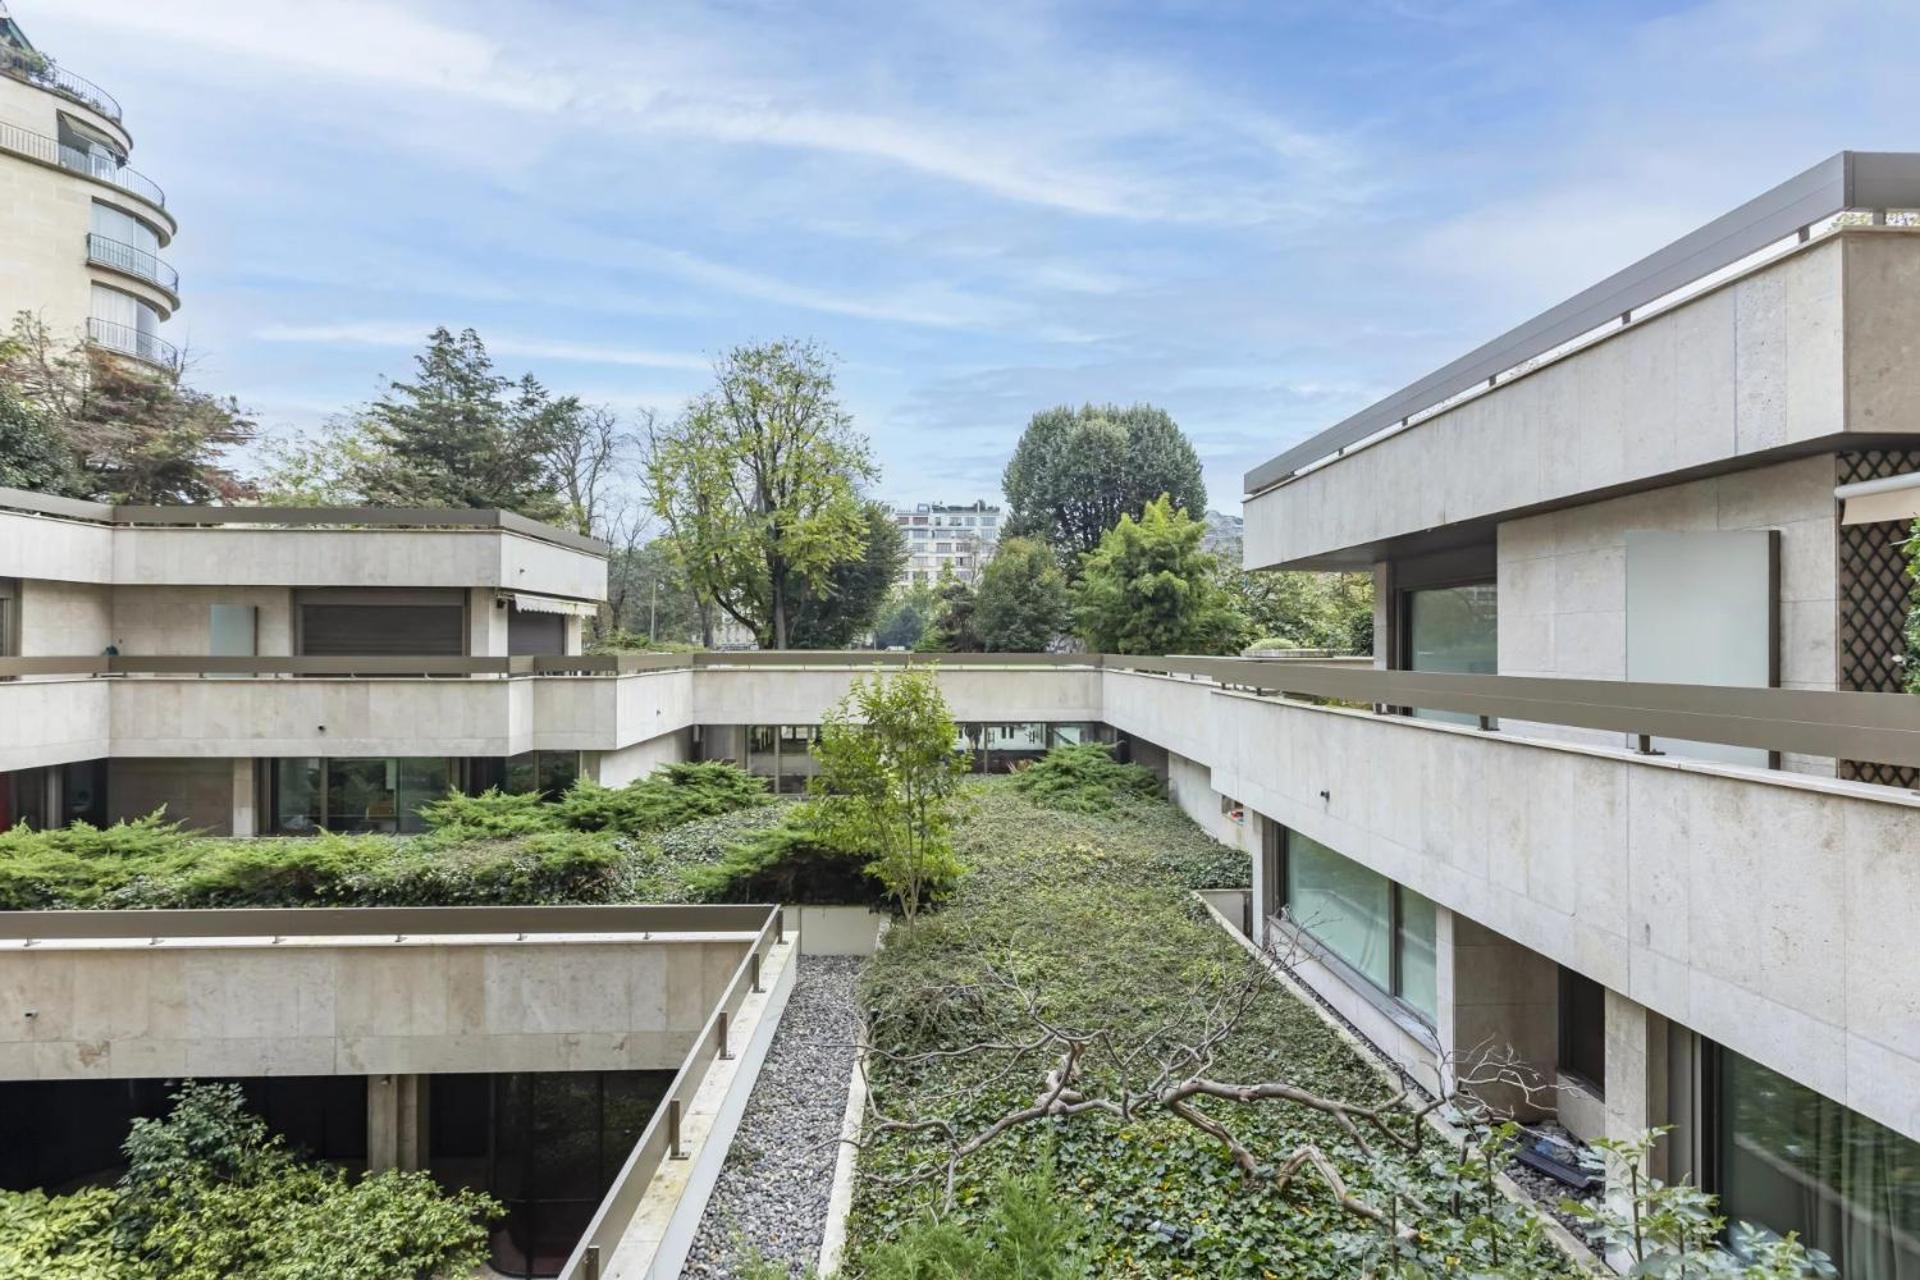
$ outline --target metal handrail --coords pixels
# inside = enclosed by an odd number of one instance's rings
[[[92,81],[68,71],[47,59],[34,57],[17,50],[0,50],[0,73],[57,93],[92,109],[118,124],[122,119],[122,110],[117,100]]]
[[[857,672],[914,665],[1035,671],[1077,668],[1204,680],[1223,689],[1276,698],[1316,699],[1378,709],[1417,708],[1512,722],[1526,722],[1762,749],[1776,752],[1920,766],[1920,697],[1901,694],[1668,684],[1567,678],[1412,672],[1312,660],[1043,654],[905,654],[865,651],[782,651],[778,652],[487,657],[238,657],[98,655],[0,658],[0,677],[61,675],[79,676],[268,674],[411,677],[460,675],[559,678],[684,671],[841,669]],[[1407,720],[1422,729],[1452,727]]]
[[[558,1280],[595,1280],[601,1262],[610,1262],[663,1162],[680,1156],[680,1119],[684,1110],[690,1108],[711,1064],[722,1055],[722,1042],[745,999],[760,989],[767,957],[785,938],[783,910],[773,907],[683,1063],[558,1276]]]
[[[0,148],[111,185],[136,196],[159,209],[166,209],[165,195],[159,185],[114,157],[103,156],[66,145],[55,138],[0,121]]]
[[[90,231],[87,237],[88,261],[145,280],[177,298],[179,279],[177,270],[154,254],[129,244]]]
[[[149,363],[176,368],[179,362],[178,349],[165,340],[132,326],[96,317],[89,317],[87,321],[87,336],[89,341],[108,349]]]

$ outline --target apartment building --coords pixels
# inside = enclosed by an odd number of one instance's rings
[[[963,582],[972,582],[997,545],[1002,519],[1002,509],[978,499],[970,504],[954,505],[936,502],[894,507],[894,519],[908,542],[909,558],[902,571],[901,585],[936,584],[947,575]]]
[[[161,255],[179,229],[162,187],[129,165],[133,144],[120,105],[108,92],[34,47],[0,2],[0,323],[21,311],[36,313],[56,342],[84,341],[138,362],[166,366],[176,364],[179,353],[159,332],[180,305],[179,276]]]
[[[1244,512],[1248,566],[1371,571],[1378,586],[1374,664],[1098,655],[941,655],[938,678],[982,769],[1008,768],[1058,742],[1104,736],[1162,772],[1184,810],[1252,858],[1253,930],[1384,1052],[1428,1079],[1487,1049],[1509,1049],[1551,1087],[1509,1102],[1591,1139],[1669,1124],[1658,1171],[1705,1184],[1732,1216],[1805,1236],[1854,1280],[1906,1280],[1920,1268],[1920,953],[1907,940],[1920,907],[1920,700],[1899,692],[1910,589],[1900,547],[1920,506],[1920,230],[1902,225],[1920,202],[1920,157],[1846,154],[1818,166],[1254,471]],[[579,654],[579,619],[605,594],[603,547],[499,513],[114,508],[0,492],[0,784],[8,822],[121,817],[165,799],[176,816],[235,833],[405,829],[417,800],[448,786],[556,786],[571,773],[619,784],[671,759],[733,758],[788,791],[804,786],[811,733],[853,680],[909,655],[745,653],[600,657]],[[409,1077],[506,1069],[477,1031],[442,1039],[435,998],[362,1012],[397,1056],[371,1057],[358,1029],[300,1027],[210,999],[192,1036],[244,1042],[244,1059],[206,1051],[223,1072],[350,1077],[386,1150]],[[15,1006],[83,1008],[24,948],[0,952],[0,1086],[164,1079],[190,1050],[145,1042],[151,1011],[20,1022]],[[624,1012],[597,1007],[572,1045],[527,1070],[611,1070]],[[616,1188],[581,1239],[618,1242],[641,1201]],[[651,1068],[714,1036],[685,1019]],[[394,963],[381,981],[438,983]],[[430,1132],[433,1101],[405,1103]]]

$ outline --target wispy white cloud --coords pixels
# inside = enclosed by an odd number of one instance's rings
[[[701,355],[522,337],[509,334],[489,333],[484,336],[489,353],[496,356],[675,370],[710,370],[712,358]],[[380,322],[345,322],[307,325],[269,325],[258,330],[251,336],[262,342],[364,346],[419,349],[435,325]]]

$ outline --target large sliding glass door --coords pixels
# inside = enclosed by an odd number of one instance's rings
[[[1474,582],[1404,591],[1403,600],[1404,643],[1401,656],[1403,669],[1426,672],[1497,675],[1498,671],[1498,628],[1496,587],[1493,582]],[[1459,723],[1476,723],[1476,716],[1443,711],[1414,710],[1416,717]]]
[[[1731,1222],[1748,1222],[1780,1234],[1795,1230],[1810,1247],[1829,1253],[1844,1280],[1920,1280],[1920,1142],[1905,1137],[1820,1094],[1727,1049],[1716,1046],[1708,1053],[1707,1090],[1712,1113],[1707,1146],[1721,1213]]]

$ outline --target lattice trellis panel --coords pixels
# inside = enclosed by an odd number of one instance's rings
[[[1837,676],[1840,689],[1894,693],[1903,689],[1903,666],[1896,660],[1905,653],[1904,628],[1914,589],[1900,545],[1911,533],[1908,524],[1899,521],[1840,527],[1837,550]],[[1920,451],[1872,450],[1837,455],[1837,482],[1845,484],[1920,471]],[[1920,769],[1846,760],[1839,761],[1840,778],[1910,788],[1920,787]]]

